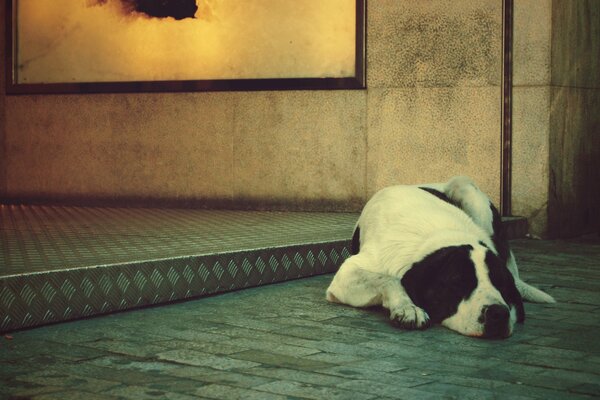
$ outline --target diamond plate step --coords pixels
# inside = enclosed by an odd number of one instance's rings
[[[46,324],[191,298],[335,271],[349,254],[349,241],[357,215],[348,213],[302,213],[102,208],[0,205],[0,331],[4,332]]]

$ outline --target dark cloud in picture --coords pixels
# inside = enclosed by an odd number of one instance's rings
[[[146,14],[151,17],[163,18],[172,17],[177,20],[188,18],[193,18],[198,8],[195,0],[122,0],[128,4],[129,2],[135,11]]]
[[[171,17],[177,20],[181,20],[187,18],[194,18],[198,8],[195,0],[119,0],[122,6],[123,11],[127,13],[136,12],[144,14],[149,17],[154,18],[164,18]],[[88,4],[95,5],[103,5],[108,3],[108,0],[88,0]]]

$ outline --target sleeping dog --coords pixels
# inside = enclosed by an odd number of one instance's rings
[[[401,327],[408,329],[424,329],[432,323],[439,323],[462,334],[475,337],[504,338],[512,334],[514,323],[524,321],[525,314],[522,299],[544,303],[554,303],[553,297],[520,280],[516,263],[503,230],[499,213],[486,195],[468,177],[456,177],[445,183],[414,186],[392,186],[377,192],[364,207],[355,229],[352,242],[352,255],[341,266],[327,290],[326,297],[328,301],[359,307],[381,305],[389,310],[391,319]]]

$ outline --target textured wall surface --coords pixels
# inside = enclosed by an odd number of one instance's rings
[[[598,229],[599,219],[597,206],[600,202],[598,183],[600,179],[600,36],[600,2],[592,0],[573,1],[563,0],[525,0],[515,2],[513,139],[513,213],[528,217],[532,234],[549,237],[572,236]]]
[[[369,3],[368,18],[368,86],[367,181],[368,195],[389,184],[445,180],[449,175],[464,174],[473,176],[482,188],[497,202],[499,197],[500,157],[500,101],[502,18],[502,1],[471,2],[467,1],[407,1],[383,0]]]
[[[593,0],[580,1],[554,0],[553,5],[551,80],[552,85],[550,129],[550,180],[548,232],[550,236],[560,237],[577,235],[583,232],[600,231],[600,215],[598,208],[600,199],[600,2]]]
[[[512,208],[513,214],[527,217],[531,232],[536,235],[543,235],[547,229],[549,161],[550,77],[551,73],[550,60],[552,8],[552,0],[521,0],[514,2],[513,78],[513,149],[512,182]]]
[[[141,199],[162,199],[257,208],[327,209],[358,210],[371,193],[389,184],[444,180],[455,174],[471,174],[496,202],[499,197],[500,145],[501,0],[487,0],[482,2],[437,0],[413,1],[381,0],[368,2],[368,91],[260,92],[11,96],[3,98],[7,111],[5,144],[8,152],[1,162],[7,173],[2,183],[11,197]]]

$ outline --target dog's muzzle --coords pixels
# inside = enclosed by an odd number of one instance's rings
[[[505,338],[511,335],[510,322],[510,311],[505,305],[494,304],[483,307],[481,317],[480,315],[480,320],[483,324],[484,328],[482,337],[486,338]]]

